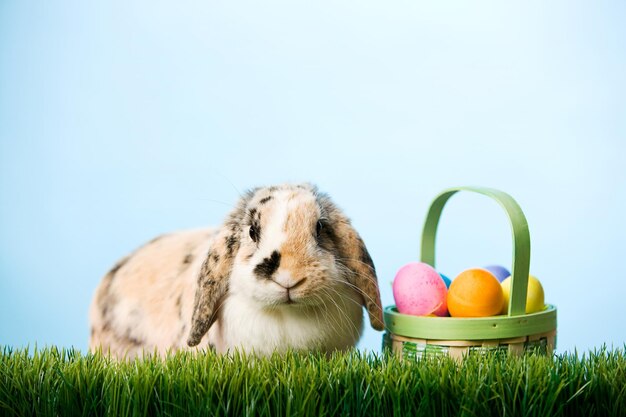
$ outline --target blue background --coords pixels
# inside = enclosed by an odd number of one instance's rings
[[[17,346],[58,344],[86,349],[88,336],[87,310],[96,285],[115,260],[157,234],[176,229],[219,224],[242,190],[253,186],[291,181],[311,181],[330,194],[351,218],[365,240],[376,263],[385,306],[393,303],[390,282],[399,267],[418,258],[421,227],[430,201],[444,187],[467,184],[497,187],[515,196],[528,217],[533,245],[531,271],[543,281],[547,300],[559,308],[559,351],[585,350],[605,344],[620,346],[626,341],[626,325],[623,318],[626,191],[624,166],[626,123],[626,3],[565,1],[483,2],[220,1],[0,2],[0,343]],[[451,277],[472,266],[511,262],[511,241],[506,217],[498,205],[480,196],[458,195],[446,207],[438,239],[439,269]],[[359,346],[380,350],[380,334],[368,329]]]

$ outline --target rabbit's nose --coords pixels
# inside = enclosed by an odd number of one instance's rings
[[[306,278],[302,278],[298,279],[293,277],[291,273],[287,270],[279,269],[274,276],[272,280],[282,287],[286,289],[291,289],[301,284]]]

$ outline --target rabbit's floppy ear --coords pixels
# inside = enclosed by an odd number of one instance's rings
[[[217,318],[217,314],[220,302],[227,293],[229,284],[229,278],[232,271],[234,260],[240,245],[240,234],[243,220],[246,215],[247,204],[254,194],[255,190],[251,190],[242,197],[236,207],[229,215],[214,240],[201,268],[198,278],[198,284],[196,292],[190,332],[188,337],[187,344],[192,347],[198,345],[203,337]]]
[[[351,272],[348,276],[349,282],[357,288],[362,298],[362,302],[368,313],[371,325],[374,329],[383,330],[384,326],[381,301],[375,268],[373,262],[363,241],[358,233],[351,224],[349,219],[344,215],[338,207],[334,205],[326,195],[320,194],[317,199],[328,221],[328,226],[322,228],[323,233],[327,234],[333,242],[335,249],[338,253],[338,262],[348,268]]]

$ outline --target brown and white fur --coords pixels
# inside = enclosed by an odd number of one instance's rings
[[[374,265],[362,240],[345,216],[327,195],[319,193],[315,187],[305,184],[257,188],[246,193],[220,229],[204,229],[176,232],[158,237],[120,261],[106,274],[97,290],[90,309],[91,331],[90,350],[102,349],[120,358],[156,352],[162,354],[181,349],[213,347],[218,353],[238,349],[264,356],[289,349],[328,352],[347,349],[355,345],[362,333],[362,306],[367,309],[372,327],[383,330],[382,310]]]

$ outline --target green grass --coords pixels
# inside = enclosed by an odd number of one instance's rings
[[[253,359],[238,355],[231,356],[178,354],[165,360],[151,359],[118,363],[100,355],[83,355],[76,351],[52,348],[30,351],[0,347],[0,416],[185,416],[190,415],[335,416],[447,416],[458,415],[477,416],[500,415],[513,416],[610,415],[617,416],[626,414],[626,349],[602,349],[580,356],[566,354],[549,358],[532,355],[516,358],[497,356],[471,356],[460,365],[446,358],[410,362],[383,355],[369,355],[357,352],[336,355],[330,358],[316,355],[291,354],[264,359]]]

